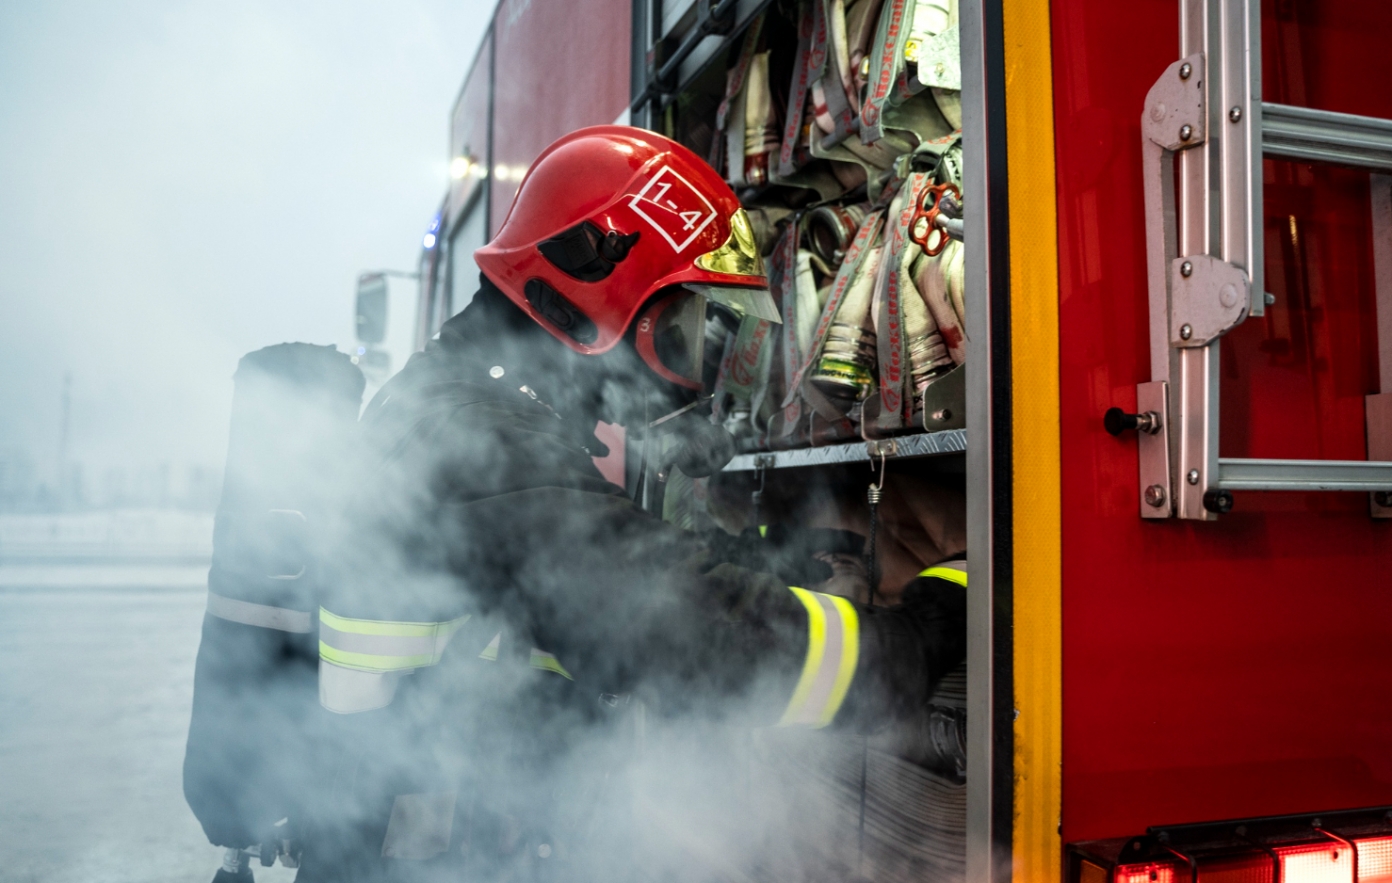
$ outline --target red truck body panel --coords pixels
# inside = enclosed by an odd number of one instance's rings
[[[450,158],[465,157],[472,165],[468,174],[452,180],[447,202],[446,225],[452,227],[463,209],[470,203],[474,193],[484,186],[485,174],[490,164],[489,149],[489,121],[493,39],[491,29],[485,36],[462,88],[452,114],[450,138]]]
[[[1237,493],[1235,510],[1214,523],[1144,522],[1138,517],[1137,442],[1105,433],[1100,416],[1113,404],[1135,411],[1135,384],[1150,380],[1139,116],[1147,90],[1179,51],[1175,0],[1055,0],[1052,5],[1060,283],[1063,582],[1063,841],[1135,835],[1151,825],[1392,803],[1392,523],[1370,520],[1366,494]],[[1266,317],[1250,319],[1222,341],[1222,455],[1365,460],[1363,395],[1378,392],[1368,180],[1364,172],[1266,160],[1266,289],[1277,296]],[[1264,3],[1264,100],[1392,119],[1391,5],[1367,0],[1317,4]],[[1018,574],[1017,591],[1028,591],[1029,574]]]
[[[561,3],[538,0],[503,0],[496,9],[493,30],[496,49],[492,197],[489,238],[500,228],[520,182],[521,174],[544,148],[560,136],[581,127],[613,123],[629,105],[631,6],[614,0],[571,0]]]

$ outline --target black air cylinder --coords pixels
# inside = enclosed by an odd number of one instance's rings
[[[317,714],[317,550],[350,466],[355,427],[365,382],[359,369],[333,347],[289,342],[253,352],[242,359],[236,373],[223,491],[216,517],[209,583],[209,612],[205,615],[195,674],[195,692],[184,767],[185,797],[213,844],[241,848],[285,835],[274,824],[287,817],[294,821],[314,780],[311,741]]]

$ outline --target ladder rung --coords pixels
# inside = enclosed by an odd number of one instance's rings
[[[1219,458],[1217,487],[1226,490],[1310,491],[1392,491],[1392,462],[1370,461],[1248,459]]]
[[[1323,162],[1382,171],[1392,171],[1392,120],[1262,102],[1262,147],[1265,155],[1293,159]]]

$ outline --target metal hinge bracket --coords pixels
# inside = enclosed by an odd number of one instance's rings
[[[1246,318],[1250,301],[1249,282],[1246,272],[1230,263],[1209,255],[1195,255],[1171,261],[1169,279],[1169,322],[1170,344],[1175,347],[1190,348],[1203,346],[1227,333]]]
[[[1146,99],[1146,110],[1143,120],[1146,139],[1164,150],[1175,151],[1203,144],[1206,138],[1205,62],[1203,53],[1196,53],[1171,64],[1150,89]]]

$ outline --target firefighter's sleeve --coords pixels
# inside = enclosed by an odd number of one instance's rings
[[[487,658],[497,627],[471,634],[479,622],[502,623],[508,634],[528,639],[581,688],[595,693],[642,693],[664,712],[693,712],[769,725],[873,727],[925,701],[934,684],[964,657],[963,588],[948,580],[941,591],[911,594],[900,608],[870,608],[811,591],[745,560],[735,562],[699,537],[646,514],[599,476],[588,455],[562,434],[550,414],[510,403],[479,402],[443,415],[438,424],[417,423],[407,445],[395,447],[397,462],[426,464],[418,474],[434,495],[427,525],[412,527],[449,573],[448,599],[407,610],[392,607],[404,593],[373,593],[376,602],[338,609],[330,602],[324,611],[354,620],[321,632],[321,660],[328,669],[387,684],[410,670],[434,669],[447,657]],[[394,691],[384,689],[377,701],[354,703],[353,708],[381,707]]]
[[[538,645],[547,647],[578,682],[613,694],[638,690],[658,696],[663,709],[738,716],[753,723],[808,727],[843,726],[868,730],[921,706],[941,678],[965,656],[965,587],[952,579],[923,580],[899,606],[872,608],[789,584],[773,575],[722,561],[698,537],[648,516],[620,496],[557,488],[536,488],[460,506],[459,549],[468,549],[464,572],[498,576],[474,582],[482,602],[521,610]]]

